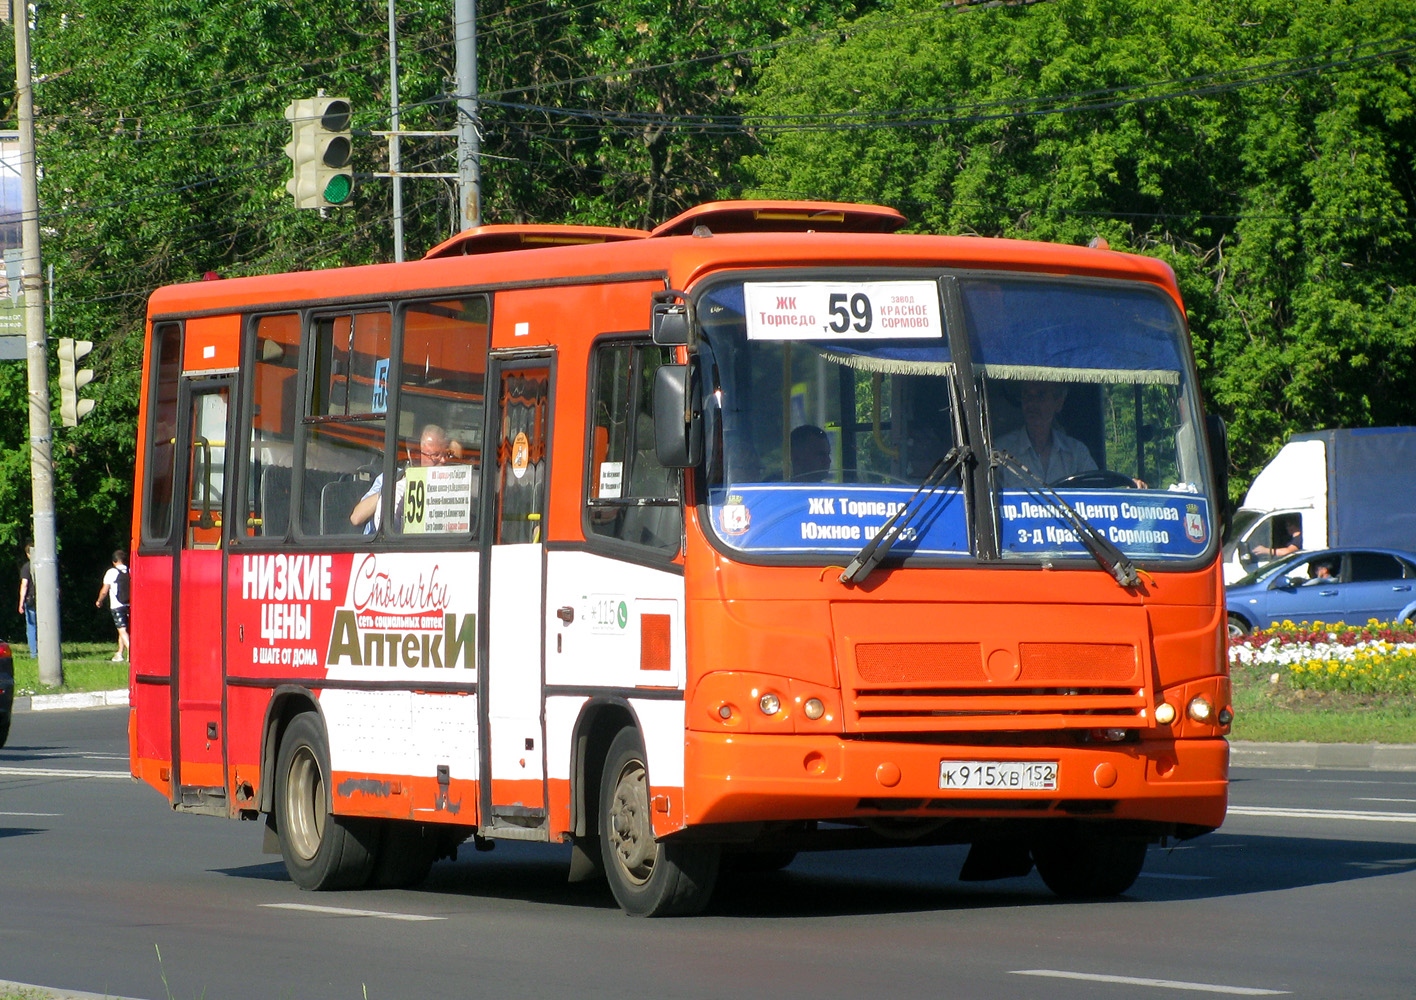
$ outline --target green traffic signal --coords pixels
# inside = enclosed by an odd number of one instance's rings
[[[352,178],[344,174],[336,174],[327,181],[323,193],[324,200],[332,204],[340,204],[349,198],[352,192]]]
[[[293,162],[293,175],[285,188],[293,196],[296,208],[322,208],[344,205],[353,192],[352,143],[349,130],[351,106],[347,99],[322,97],[292,101],[284,115],[291,121],[292,137],[284,150]]]

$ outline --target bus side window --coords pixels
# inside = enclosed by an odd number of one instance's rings
[[[393,487],[395,517],[389,519],[385,532],[415,536],[438,534],[476,537],[483,447],[483,410],[489,333],[487,300],[480,295],[464,299],[411,303],[400,313],[402,335],[396,387],[397,431],[403,453],[398,456],[401,471]]]
[[[251,537],[284,537],[289,526],[300,332],[300,316],[292,313],[258,318],[256,324],[254,378],[245,491],[244,533]]]
[[[149,479],[146,517],[143,525],[145,541],[166,542],[171,535],[176,452],[177,401],[181,364],[181,327],[173,322],[156,327],[153,334],[155,363],[149,454],[146,465]]]
[[[372,487],[383,467],[392,331],[391,314],[385,311],[320,316],[313,321],[308,356],[310,387],[302,430],[300,525],[304,535],[364,534],[367,525],[351,521],[352,506]]]
[[[590,458],[586,496],[586,523],[589,533],[671,552],[678,550],[683,529],[678,473],[659,464],[655,451],[652,412],[652,387],[655,370],[671,360],[671,350],[646,343],[611,343],[598,348],[594,357]]]

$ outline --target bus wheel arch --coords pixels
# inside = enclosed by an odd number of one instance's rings
[[[615,898],[625,912],[633,916],[692,915],[703,911],[710,899],[720,870],[721,847],[674,838],[655,839],[650,812],[647,756],[640,730],[625,726],[615,736],[606,753],[600,784],[598,823],[602,865]]]
[[[284,733],[290,722],[301,713],[310,712],[315,714],[323,725],[323,715],[314,694],[306,688],[284,684],[274,692],[266,708],[261,747],[261,778],[258,809],[267,815],[273,830],[275,774],[277,758]]]

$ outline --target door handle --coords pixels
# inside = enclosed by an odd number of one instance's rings
[[[564,623],[568,625],[573,622],[575,615],[574,609],[569,606],[560,607],[556,612],[556,616]]]
[[[1396,592],[1408,592],[1412,589],[1410,585],[1395,585],[1392,589]]]

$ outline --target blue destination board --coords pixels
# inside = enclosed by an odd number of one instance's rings
[[[1208,543],[1212,529],[1207,499],[1196,494],[1161,491],[1123,490],[1060,490],[1056,491],[1113,544],[1132,557],[1182,559],[1200,556]],[[1020,490],[1003,490],[1000,500],[1000,527],[1004,552],[1018,554],[1085,554],[1085,548],[1051,500]]]
[[[913,494],[914,487],[822,483],[784,484],[743,483],[712,491],[709,507],[715,531],[727,544],[741,551],[763,553],[822,552],[854,555]],[[963,496],[957,487],[943,488],[921,501],[920,509],[892,548],[892,554],[966,554],[970,551]]]

